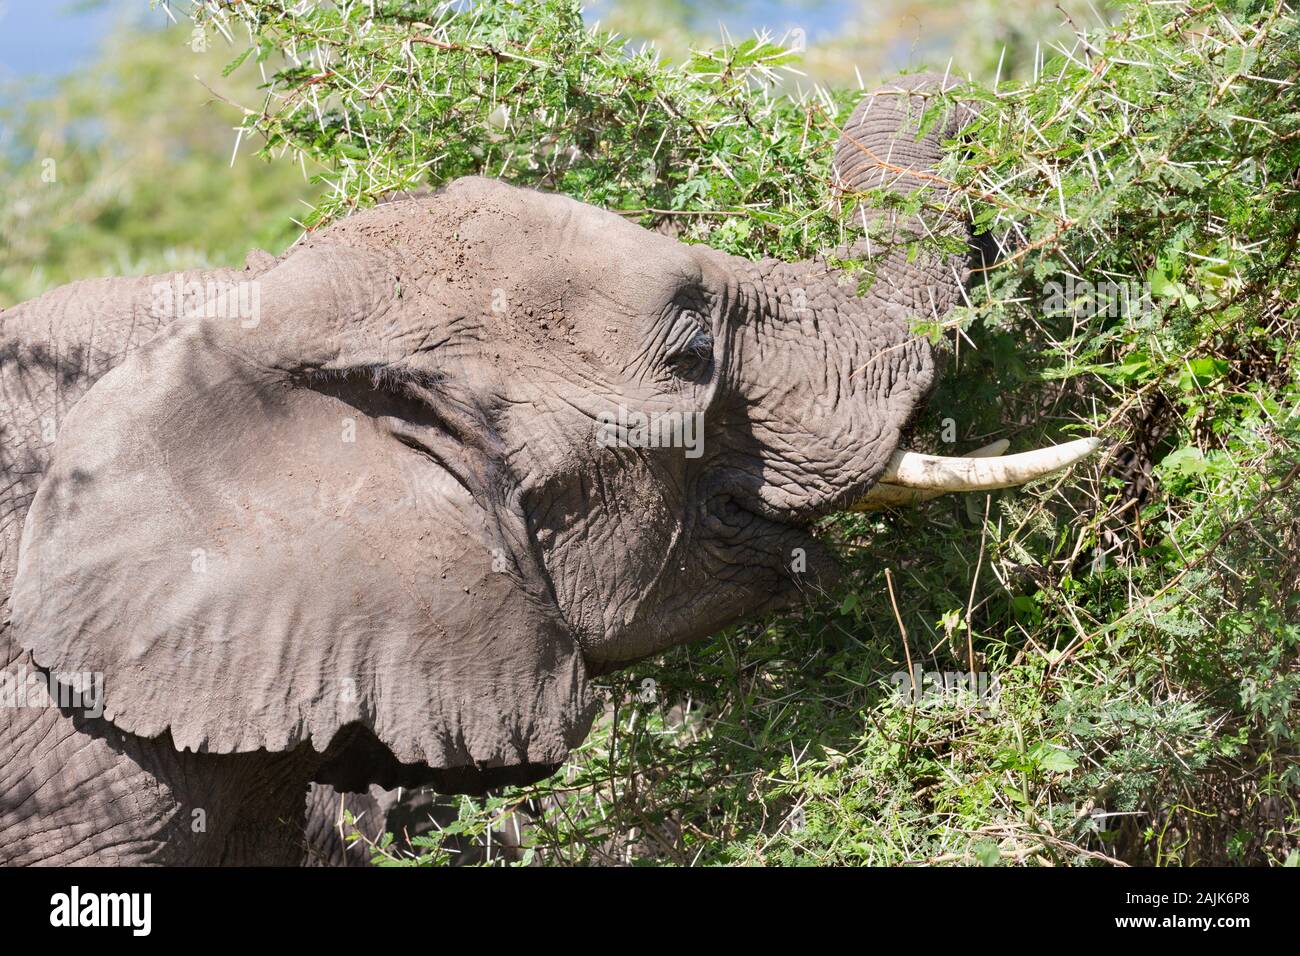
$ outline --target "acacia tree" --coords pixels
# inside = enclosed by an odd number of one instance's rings
[[[982,115],[939,172],[965,199],[978,232],[1003,249],[944,327],[917,327],[952,349],[948,371],[912,444],[975,446],[996,435],[1030,443],[1072,427],[1105,434],[1115,449],[1093,467],[1018,493],[930,504],[914,511],[827,519],[821,533],[838,544],[853,574],[833,601],[728,632],[606,680],[612,709],[567,768],[548,783],[463,804],[453,832],[473,837],[527,815],[524,860],[716,862],[1287,862],[1300,860],[1300,489],[1300,384],[1297,380],[1300,206],[1300,21],[1282,2],[1226,1],[1122,6],[1117,22],[1033,53],[1014,81],[967,87]],[[851,230],[830,188],[830,152],[857,91],[816,90],[798,99],[778,91],[779,72],[798,58],[765,36],[699,50],[677,65],[586,25],[571,0],[461,5],[418,0],[322,3],[196,2],[195,20],[244,48],[227,69],[264,69],[261,99],[245,104],[244,127],[268,156],[319,164],[325,191],[306,222],[315,227],[393,191],[479,174],[561,192],[738,255],[798,258],[837,246]],[[894,693],[904,658],[931,673],[977,672],[976,691],[912,698]],[[411,854],[376,846],[382,862],[435,863],[446,858],[442,835],[429,836]],[[872,263],[850,262],[865,284]]]

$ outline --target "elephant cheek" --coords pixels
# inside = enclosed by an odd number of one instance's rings
[[[656,597],[665,581],[679,578],[684,545],[683,503],[673,500],[670,489],[682,487],[681,475],[668,476],[644,459],[622,449],[604,449],[610,459],[592,475],[580,475],[529,505],[530,529],[538,543],[560,610],[587,658],[627,656],[645,646]]]

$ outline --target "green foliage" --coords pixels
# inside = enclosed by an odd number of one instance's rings
[[[267,154],[306,155],[324,165],[330,190],[307,222],[314,226],[388,193],[469,175],[486,175],[568,194],[652,224],[664,218],[678,219],[691,239],[715,238],[735,252],[798,255],[825,244],[836,224],[827,212],[825,180],[829,151],[837,134],[832,122],[852,97],[823,98],[803,104],[764,94],[792,56],[764,38],[697,53],[680,68],[661,64],[652,49],[630,50],[615,36],[585,30],[576,5],[563,0],[524,4],[486,3],[458,13],[439,2],[378,3],[376,18],[354,7],[313,6],[301,11],[275,0],[252,0],[237,9],[258,39],[257,60],[284,54],[296,65],[277,73],[260,111],[250,112],[245,125],[263,136]],[[232,14],[221,4],[198,7],[198,14],[224,23]]]
[[[291,217],[305,215],[316,190],[308,186],[300,169],[257,161],[246,146],[232,165],[238,115],[195,80],[196,73],[220,96],[239,97],[256,88],[252,81],[226,82],[218,75],[220,53],[192,49],[189,29],[123,31],[111,37],[100,60],[63,79],[51,93],[34,98],[4,89],[0,104],[0,308],[30,299],[53,287],[77,279],[116,274],[141,274],[210,265],[239,265],[253,245],[279,253],[300,232]]]
[[[595,733],[554,780],[462,807],[457,828],[406,853],[391,844],[376,849],[379,859],[434,864],[448,861],[447,839],[484,841],[508,819],[522,819],[527,859],[550,863],[1264,863],[1294,865],[1300,840],[1300,492],[1300,384],[1297,380],[1300,207],[1300,23],[1283,5],[1239,2],[1123,6],[1115,26],[1075,36],[1039,60],[1025,44],[993,86],[973,87],[982,118],[942,168],[981,234],[1006,246],[944,329],[952,360],[912,443],[937,447],[952,427],[963,450],[1005,435],[1023,447],[1074,430],[1104,433],[1114,450],[1068,477],[980,500],[942,499],[910,512],[829,518],[820,531],[838,544],[852,573],[842,592],[795,615],[743,626],[606,680],[610,704]],[[855,95],[820,91],[800,101],[772,91],[790,56],[766,37],[700,51],[678,66],[585,27],[571,2],[484,2],[464,8],[414,0],[288,9],[278,0],[200,4],[198,16],[230,34],[242,18],[254,45],[233,64],[234,73],[286,56],[245,125],[264,138],[266,153],[319,162],[329,191],[309,219],[314,226],[395,190],[477,173],[560,191],[740,255],[799,258],[851,236],[829,189],[829,154]],[[952,692],[915,700],[894,691],[907,668],[995,675],[999,693]]]

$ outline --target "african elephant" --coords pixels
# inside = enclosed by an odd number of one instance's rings
[[[942,316],[956,303],[970,266],[966,254],[910,256],[898,237],[916,232],[898,213],[872,212],[877,278],[862,297],[823,262],[750,261],[676,241],[569,198],[466,177],[430,195],[383,203],[306,237],[283,257],[254,256],[246,269],[76,283],[3,313],[4,485],[0,578],[11,607],[2,649],[10,686],[45,673],[61,707],[6,707],[0,732],[0,860],[9,862],[298,863],[303,859],[305,792],[313,782],[352,792],[409,785],[466,793],[550,775],[588,732],[596,708],[588,679],[790,601],[834,578],[837,562],[809,525],[835,509],[896,503],[950,490],[1008,486],[1066,465],[1093,447],[1079,443],[1002,459],[942,459],[899,452],[900,436],[931,388],[936,366],[927,340],[910,332],[912,318]],[[914,133],[930,78],[910,77],[863,100],[834,157],[840,184],[947,193],[925,177],[967,116],[959,109],[922,138]]]

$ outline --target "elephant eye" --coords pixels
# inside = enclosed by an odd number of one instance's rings
[[[697,331],[681,346],[671,350],[666,360],[668,366],[674,375],[689,380],[696,381],[703,377],[711,366],[713,355],[713,337],[707,332]]]

